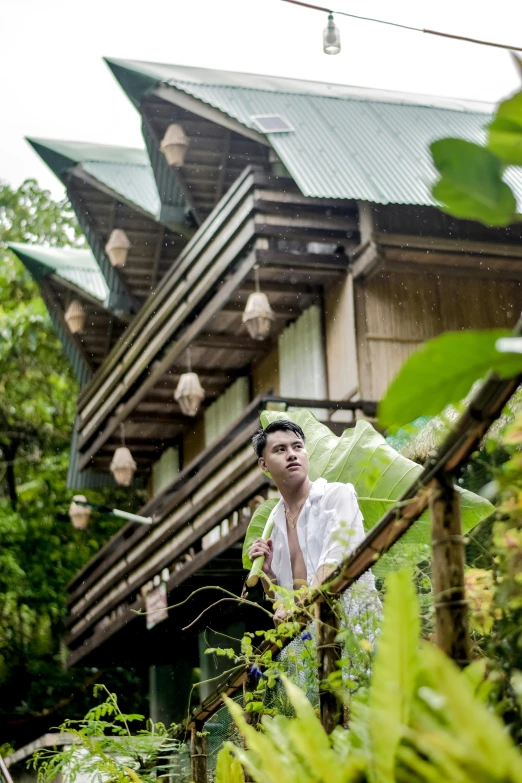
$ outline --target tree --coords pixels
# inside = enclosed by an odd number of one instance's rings
[[[57,453],[65,447],[70,436],[70,424],[73,414],[73,403],[76,384],[64,355],[59,341],[51,326],[44,304],[38,295],[37,287],[16,257],[5,247],[8,242],[28,242],[58,246],[83,243],[76,219],[66,200],[52,201],[49,191],[41,190],[34,180],[27,180],[16,190],[5,184],[0,187],[0,351],[0,449],[3,460],[2,492],[8,495],[12,510],[16,509],[18,498],[16,465],[20,466],[19,474],[25,473],[21,465],[39,461],[44,451]]]
[[[0,183],[0,737],[21,742],[39,735],[60,718],[59,706],[94,677],[93,670],[64,671],[63,633],[66,610],[66,583],[120,525],[116,520],[97,517],[87,531],[75,530],[66,516],[71,494],[65,487],[77,385],[36,285],[17,258],[6,247],[8,242],[29,242],[57,246],[85,244],[68,200],[53,201],[49,192],[39,188],[35,180],[27,180],[18,190]],[[137,679],[124,671],[113,683],[134,695]],[[134,506],[137,498],[111,490],[111,500],[121,507]],[[106,501],[105,493],[92,493],[92,500]],[[83,703],[78,708],[78,717],[85,711]],[[69,707],[69,714],[76,714],[74,705]]]

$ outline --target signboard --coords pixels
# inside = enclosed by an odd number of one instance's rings
[[[145,606],[147,614],[146,624],[149,631],[162,621],[168,618],[167,599],[167,592],[166,585],[163,581],[162,583],[145,594]]]

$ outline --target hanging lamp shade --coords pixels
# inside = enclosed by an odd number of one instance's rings
[[[189,144],[189,139],[186,135],[181,125],[177,124],[170,124],[160,144],[160,150],[164,155],[168,165],[177,168],[183,166],[186,152]]]
[[[86,528],[91,514],[91,508],[87,506],[79,505],[74,501],[80,501],[87,502],[87,498],[82,495],[75,495],[71,503],[69,510],[69,515],[73,526],[77,529],[82,529]]]
[[[242,319],[243,324],[245,325],[251,338],[260,341],[264,340],[269,336],[274,318],[274,313],[265,294],[259,291],[257,291],[249,295]]]
[[[325,54],[334,55],[339,53],[341,49],[340,31],[335,24],[331,12],[328,17],[327,25],[323,32],[323,50]]]
[[[205,397],[205,393],[202,387],[197,373],[189,371],[181,375],[175,392],[174,397],[184,415],[194,417],[198,411],[202,401]]]
[[[113,456],[110,466],[110,470],[117,483],[122,486],[129,486],[132,482],[137,466],[129,449],[125,445],[117,448]]]
[[[85,309],[77,299],[71,301],[65,313],[64,318],[71,333],[75,334],[83,331],[84,329],[86,316]]]
[[[114,229],[111,234],[105,248],[110,261],[113,267],[123,267],[127,260],[128,252],[131,246],[131,244],[125,232],[121,229]]]

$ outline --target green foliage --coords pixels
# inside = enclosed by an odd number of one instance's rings
[[[386,605],[373,673],[369,704],[369,721],[373,744],[375,778],[378,783],[387,783],[394,780],[394,763],[398,747],[410,718],[417,671],[417,647],[420,629],[418,604],[411,572],[404,570],[389,575],[387,582]]]
[[[45,731],[67,705],[70,713],[81,716],[84,683],[97,675],[91,670],[63,671],[63,643],[67,582],[121,524],[117,520],[93,515],[93,522],[87,531],[77,531],[64,516],[72,497],[65,484],[77,386],[33,279],[6,246],[7,242],[31,242],[57,246],[83,243],[76,220],[67,200],[54,202],[48,191],[41,190],[34,181],[28,181],[16,190],[0,184],[0,735],[11,742],[24,742]],[[120,688],[124,679],[133,698],[139,690],[133,676],[114,671],[113,683]],[[136,500],[125,490],[112,498],[131,510]],[[106,493],[91,493],[91,500],[105,502]]]
[[[233,754],[256,783],[361,783],[445,783],[450,780],[462,783],[520,783],[522,779],[522,757],[497,716],[486,705],[479,688],[484,668],[478,662],[462,672],[439,650],[427,642],[418,642],[418,611],[408,572],[390,575],[388,579],[383,632],[368,694],[360,693],[350,711],[349,729],[336,728],[330,738],[326,735],[312,706],[296,685],[283,677],[284,684],[295,712],[295,718],[263,716],[261,732],[247,724],[239,706],[227,700],[228,707],[245,740],[247,749],[229,743],[221,755]],[[234,778],[226,776],[227,768],[223,762],[220,783],[236,783]]]
[[[522,166],[522,92],[519,92],[509,99],[501,103],[492,122],[489,126],[488,147],[504,164]]]
[[[66,733],[72,741],[62,751],[55,748],[36,751],[28,764],[38,771],[38,783],[50,783],[60,776],[69,781],[73,781],[79,776],[86,776],[95,780],[110,780],[116,783],[151,783],[157,779],[158,771],[164,774],[170,770],[169,759],[179,753],[180,743],[170,738],[163,724],[151,724],[150,728],[138,730],[131,734],[131,724],[143,723],[144,715],[122,713],[116,695],[101,684],[94,689],[95,696],[102,692],[106,694],[106,700],[90,709],[84,718],[77,721],[67,720],[59,728],[60,732]]]
[[[506,165],[522,165],[522,91],[501,103],[489,127],[487,144],[483,146],[461,139],[449,138],[434,142],[431,146],[433,161],[440,175],[440,179],[432,188],[433,197],[440,203],[442,210],[458,218],[476,220],[492,226],[506,226],[520,219],[514,194],[503,178]]]
[[[242,767],[238,760],[233,757],[228,748],[223,748],[218,754],[215,783],[244,783],[244,776]]]
[[[521,354],[500,353],[495,348],[497,340],[510,334],[503,330],[448,332],[428,341],[417,351],[408,358],[391,384],[379,406],[379,421],[384,428],[396,429],[421,416],[438,414],[448,405],[460,402],[469,392],[473,384],[491,370],[504,378],[514,377],[522,371],[522,358]]]
[[[261,417],[262,427],[272,421],[287,418],[301,425],[305,434],[310,462],[309,476],[313,480],[321,476],[332,482],[352,483],[356,490],[366,529],[371,529],[391,506],[413,482],[422,470],[420,466],[397,453],[367,421],[358,421],[355,428],[347,429],[340,438],[335,436],[327,426],[319,422],[311,412],[303,409],[287,413],[264,411]],[[485,499],[463,489],[461,497],[463,527],[466,532],[492,513],[494,507]],[[423,545],[430,542],[429,515],[427,511],[394,548],[394,557],[408,550],[409,545]],[[243,555],[245,567],[250,567],[247,554],[267,513],[271,501],[267,501],[256,508],[245,537]],[[379,573],[379,563],[373,571]],[[383,558],[382,569],[387,568]]]
[[[516,199],[511,189],[502,179],[502,165],[499,159],[489,150],[477,144],[457,138],[448,138],[432,143],[431,148],[434,163],[442,178],[433,186],[432,193],[434,197],[440,204],[443,211],[448,212],[457,218],[479,220],[490,225],[505,226],[512,222],[516,207]]]

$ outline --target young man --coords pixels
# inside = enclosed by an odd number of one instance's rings
[[[274,525],[272,537],[266,542],[258,538],[248,551],[251,560],[264,555],[262,583],[266,593],[273,598],[273,585],[279,585],[288,589],[298,589],[304,585],[315,586],[321,583],[349,552],[359,544],[365,536],[362,517],[353,484],[329,483],[322,477],[313,482],[308,477],[309,461],[302,428],[288,420],[278,420],[257,433],[252,441],[261,469],[270,473],[281,495],[281,500],[273,511]],[[276,622],[284,617],[284,612],[278,608],[274,618]]]

